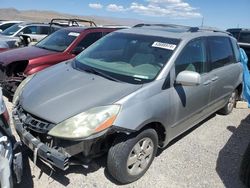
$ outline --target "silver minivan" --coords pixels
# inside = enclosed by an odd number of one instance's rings
[[[242,68],[239,62],[239,48],[235,39],[229,34],[221,31],[172,25],[149,25],[141,24],[131,28],[114,32],[96,42],[74,59],[59,64],[26,78],[18,88],[13,99],[14,106],[13,118],[16,129],[23,143],[27,145],[39,158],[65,171],[76,158],[80,164],[107,152],[107,168],[110,174],[118,181],[125,184],[139,179],[147,170],[155,157],[158,147],[164,147],[173,139],[217,111],[224,114],[231,112],[242,89]]]

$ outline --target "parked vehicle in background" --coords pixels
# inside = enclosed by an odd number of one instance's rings
[[[8,51],[0,53],[0,82],[4,90],[4,95],[11,99],[17,87],[21,82],[27,76],[35,73],[48,67],[63,61],[70,59],[74,57],[100,38],[113,31],[120,28],[90,27],[68,27],[63,29],[62,29],[55,32],[33,46],[15,49]]]
[[[239,44],[241,48],[243,48],[246,53],[248,57],[249,60],[250,58],[250,29],[236,28],[232,28],[234,29],[228,29],[227,31],[231,33],[238,41],[238,45]],[[248,67],[250,70],[250,64],[248,61]]]
[[[55,31],[54,30],[51,26],[57,26],[61,28],[66,27],[73,27],[84,26],[95,27],[97,26],[94,22],[90,20],[76,19],[65,19],[67,18],[62,19],[58,18],[55,18],[51,20],[49,24],[50,26],[50,31],[49,35],[50,34]],[[33,36],[26,34],[24,34],[20,36],[21,42],[20,46],[22,47],[27,46],[33,45],[37,43],[37,40],[33,38],[31,37]],[[82,24],[83,22],[84,24],[84,25]]]
[[[0,21],[0,33],[7,29],[8,28],[14,25],[23,22],[21,21]]]
[[[0,33],[0,51],[6,50],[12,48],[16,48],[22,46],[22,41],[20,38],[20,36],[25,35],[30,37],[33,42],[38,42],[49,34],[61,28],[61,27],[48,24],[36,23],[27,22],[23,22],[23,23],[13,25],[4,31]]]
[[[19,143],[16,142],[11,130],[10,126],[9,115],[6,107],[2,97],[2,92],[0,88],[0,187],[4,188],[8,188],[13,187],[13,184],[19,183],[21,182],[22,172],[23,167],[22,164],[22,156]]]
[[[107,170],[118,181],[122,183],[132,182],[142,177],[151,164],[156,154],[158,146],[164,148],[171,140],[219,110],[222,114],[229,114],[233,109],[238,95],[242,89],[242,67],[240,63],[239,48],[235,39],[227,33],[214,30],[205,30],[198,28],[170,25],[147,25],[141,24],[133,28],[116,31],[99,40],[72,60],[64,62],[27,77],[17,89],[13,99],[14,108],[13,113],[13,119],[17,132],[24,143],[41,159],[61,169],[66,170],[76,158],[81,163],[107,152]]]

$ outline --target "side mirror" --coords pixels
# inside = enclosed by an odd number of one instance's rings
[[[180,84],[184,86],[196,86],[200,84],[201,82],[201,77],[199,73],[191,71],[184,71],[180,72],[177,76],[176,81],[177,84]]]
[[[76,47],[72,52],[72,54],[78,55],[79,54],[86,48],[83,47]]]

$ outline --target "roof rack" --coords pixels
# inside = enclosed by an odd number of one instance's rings
[[[92,27],[92,26],[96,27],[97,26],[95,22],[89,20],[77,19],[65,19],[59,18],[55,18],[51,20],[49,24],[51,25],[49,26],[54,25],[56,25],[64,27],[73,26],[80,26],[79,22],[80,24],[80,22],[87,23]]]
[[[138,24],[133,27],[135,28],[147,26],[146,27],[154,26],[159,27],[171,28],[178,29],[183,29],[187,32],[192,32],[205,31],[218,32],[225,33],[229,35],[232,35],[229,32],[215,28],[205,27],[194,27],[181,25],[171,24],[147,24],[141,23],[143,24]]]
[[[127,28],[131,28],[131,26],[121,25],[98,25],[98,27],[111,28],[121,28],[126,29]]]
[[[151,26],[161,27],[176,28],[188,29],[191,27],[187,26],[174,24],[148,24],[140,23],[142,24],[138,24],[132,27],[134,27],[134,28],[138,27]]]
[[[217,28],[207,27],[198,27],[198,31],[204,31],[219,32],[224,33],[232,36],[232,34],[231,33],[224,30],[221,30]]]

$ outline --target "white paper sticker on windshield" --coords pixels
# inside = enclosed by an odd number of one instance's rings
[[[71,32],[67,35],[72,36],[78,37],[80,34],[81,33]]]
[[[152,44],[152,48],[153,47],[161,48],[169,50],[173,50],[177,47],[176,46],[175,44],[164,43],[160,42],[155,42]]]
[[[138,75],[134,75],[132,76],[137,78],[144,79],[148,79],[149,77],[148,76]]]

